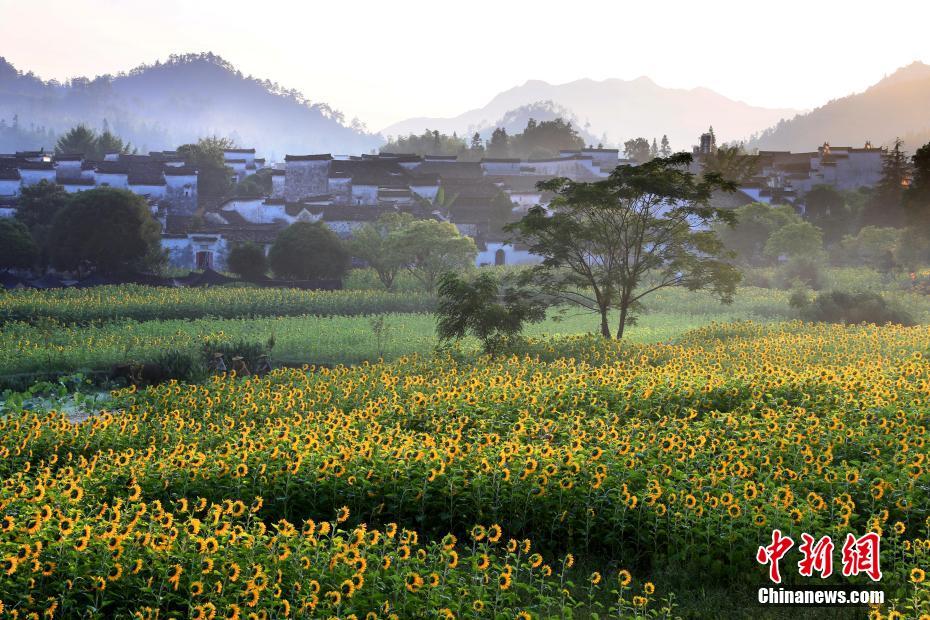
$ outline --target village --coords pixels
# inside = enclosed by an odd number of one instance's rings
[[[0,217],[14,217],[21,188],[45,182],[58,184],[71,194],[103,186],[126,189],[145,198],[161,227],[161,243],[172,269],[224,271],[229,248],[241,243],[255,243],[267,252],[280,232],[293,222],[321,222],[344,239],[385,213],[404,212],[418,218],[452,222],[462,234],[473,238],[478,246],[476,265],[532,264],[540,259],[510,240],[502,226],[523,216],[533,205],[547,206],[552,196],[536,188],[538,183],[558,176],[581,182],[607,178],[618,165],[637,165],[634,160],[621,158],[619,149],[588,148],[560,151],[557,157],[538,159],[492,158],[466,162],[459,157],[389,153],[354,156],[323,154],[288,155],[279,163],[257,157],[255,148],[233,148],[223,151],[224,163],[234,185],[258,173],[271,175],[271,191],[261,195],[238,195],[205,204],[198,199],[198,172],[174,151],[151,152],[147,155],[107,153],[102,161],[92,161],[79,154],[58,154],[36,151],[0,155]],[[753,173],[742,180],[736,193],[715,198],[734,208],[753,202],[794,205],[800,214],[804,209],[804,195],[819,184],[845,191],[874,186],[881,180],[884,150],[867,143],[861,148],[824,144],[812,152],[759,151]],[[702,134],[693,150],[693,171],[700,172],[704,159],[718,152],[713,132]]]

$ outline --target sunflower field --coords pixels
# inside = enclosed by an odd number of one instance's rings
[[[519,356],[473,361],[409,357],[385,364],[278,370],[263,378],[216,377],[201,385],[174,384],[115,392],[111,408],[75,425],[61,412],[21,411],[0,419],[0,599],[7,617],[410,618],[687,617],[686,591],[724,587],[746,594],[766,576],[754,557],[776,527],[799,541],[802,532],[833,536],[881,534],[884,607],[858,609],[862,618],[928,617],[930,594],[924,571],[930,561],[930,470],[926,415],[930,389],[930,328],[747,323],[715,324],[688,332],[674,343],[630,344],[579,338],[535,345]],[[803,581],[789,569],[786,582]]]

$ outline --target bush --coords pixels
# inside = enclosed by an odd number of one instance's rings
[[[775,278],[778,287],[785,290],[802,285],[818,291],[823,285],[823,273],[820,261],[807,257],[796,257],[789,260],[777,269]]]
[[[263,249],[255,243],[245,243],[236,245],[231,248],[227,257],[227,267],[229,271],[242,277],[243,278],[252,280],[257,279],[265,275],[268,268],[267,259]]]
[[[269,261],[275,274],[282,277],[301,279],[342,279],[349,266],[349,254],[340,239],[329,229],[318,223],[296,222],[284,230],[277,238],[269,253]]]
[[[439,297],[437,329],[440,340],[445,341],[464,338],[468,334],[472,335],[481,340],[485,353],[495,354],[518,338],[525,324],[542,321],[545,317],[545,306],[532,298],[528,292],[504,287],[494,274],[485,271],[470,281],[466,280],[451,272],[441,275],[439,283]]]
[[[30,267],[38,257],[38,249],[27,227],[19,221],[9,218],[0,218],[0,268],[11,267]]]
[[[876,293],[865,291],[854,292],[836,291],[822,293],[808,306],[802,310],[802,316],[807,321],[851,324],[870,323],[879,324],[892,323],[906,325],[913,325],[914,321],[908,313],[889,306],[885,299]]]

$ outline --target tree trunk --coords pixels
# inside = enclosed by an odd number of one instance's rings
[[[624,332],[627,313],[627,304],[621,304],[620,315],[620,319],[616,335],[616,339],[618,340],[622,339]]]
[[[632,291],[625,290],[621,295],[620,306],[620,317],[616,335],[616,339],[618,340],[622,339],[625,329],[625,325],[627,318],[628,310],[630,303],[630,298]]]
[[[599,309],[601,316],[601,334],[603,338],[607,339],[611,339],[611,334],[608,321],[608,315],[609,307],[600,307]]]

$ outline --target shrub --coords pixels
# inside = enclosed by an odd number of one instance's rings
[[[349,266],[349,254],[340,239],[329,229],[318,223],[296,222],[283,231],[276,240],[269,253],[269,259],[272,269],[278,276],[302,279],[342,279]]]
[[[823,284],[823,273],[820,261],[809,257],[796,257],[789,260],[778,268],[775,278],[777,286],[782,289],[788,289],[802,285],[819,291]]]
[[[439,295],[437,331],[441,341],[460,339],[470,334],[481,340],[485,353],[495,354],[510,341],[519,336],[525,323],[539,322],[545,318],[545,306],[531,298],[527,292],[503,287],[493,274],[485,272],[469,281],[452,272],[442,275],[439,282]]]
[[[851,324],[870,323],[879,324],[892,323],[906,325],[913,325],[914,321],[908,313],[890,306],[883,297],[874,292],[862,291],[856,292],[832,291],[825,293],[821,293],[810,305],[803,309],[802,316],[809,321]]]
[[[268,262],[263,249],[255,243],[245,243],[236,245],[231,248],[227,257],[227,266],[229,271],[246,279],[257,279],[266,274],[268,267]]]

